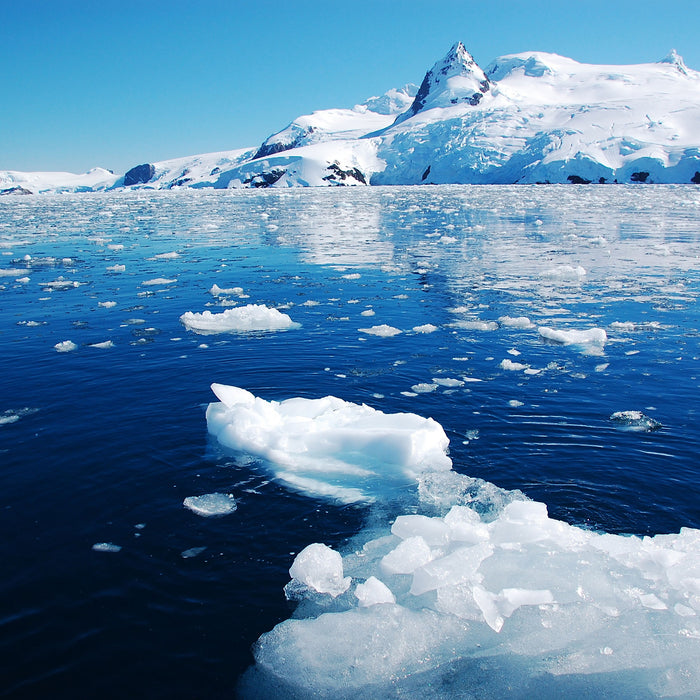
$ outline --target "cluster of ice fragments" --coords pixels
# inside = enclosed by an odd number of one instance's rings
[[[201,313],[186,312],[180,316],[180,321],[187,329],[200,334],[212,334],[228,332],[241,332],[283,330],[297,328],[301,325],[294,322],[290,317],[274,308],[270,308],[259,304],[248,304],[248,305],[227,309],[220,313],[213,313],[207,310]]]
[[[332,396],[317,399],[293,398],[282,401],[267,401],[241,388],[213,383],[212,389],[221,402],[209,404],[206,415],[209,432],[224,446],[262,459],[278,478],[298,490],[348,503],[374,500],[384,496],[397,486],[404,486],[425,471],[442,471],[451,469],[451,461],[446,452],[449,440],[437,421],[410,413],[386,414],[365,405],[357,405]]]
[[[260,639],[256,648],[258,682],[289,691],[289,697],[355,697],[362,691],[377,697],[418,697],[429,689],[431,697],[501,697],[507,687],[521,687],[520,697],[557,696],[560,680],[593,697],[697,696],[700,687],[700,531],[685,528],[678,534],[643,538],[596,533],[550,518],[544,503],[516,499],[480,514],[477,504],[453,505],[443,516],[400,515],[386,532],[373,531],[370,540],[344,557],[318,542],[298,554],[291,568],[287,596],[301,601],[297,619],[284,621]],[[463,477],[451,472],[434,476],[434,482],[445,480],[443,492],[459,493],[453,482]]]
[[[700,531],[684,528],[679,534],[638,537],[593,532],[549,517],[545,504],[452,471],[446,435],[437,422],[412,414],[388,414],[333,397],[266,401],[241,388],[216,384],[211,387],[221,402],[208,405],[208,429],[222,444],[263,460],[281,480],[314,496],[328,496],[341,501],[379,501],[397,516],[358,535],[352,550],[343,555],[320,542],[310,544],[294,558],[285,594],[299,603],[294,619],[286,620],[260,638],[255,649],[256,665],[243,684],[256,697],[391,697],[505,697],[513,687],[521,689],[512,697],[557,697],[565,686],[592,697],[698,696],[700,688]],[[406,500],[411,480],[417,496]],[[397,479],[403,484],[400,491],[391,490]]]

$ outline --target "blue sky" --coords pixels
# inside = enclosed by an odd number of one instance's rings
[[[426,70],[460,39],[483,67],[500,55],[530,50],[548,51],[591,63],[640,63],[657,61],[675,47],[690,68],[700,69],[700,2],[680,0],[665,3],[621,0],[549,1],[461,0],[358,0],[341,3],[309,1],[165,0],[24,0],[0,0],[0,45],[4,59],[0,75],[0,170],[63,170],[82,172],[97,165],[122,173],[135,164],[194,154],[256,145],[297,116],[318,109],[350,106],[407,82],[420,83]]]

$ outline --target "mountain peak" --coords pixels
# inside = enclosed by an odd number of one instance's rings
[[[478,105],[482,99],[491,89],[490,81],[461,41],[454,44],[443,58],[437,62],[426,74],[411,107],[397,118],[395,123],[399,123],[413,116],[419,112],[438,107],[448,107],[459,104]]]
[[[682,57],[677,53],[675,49],[671,49],[669,53],[662,59],[658,63],[670,64],[676,67],[677,70],[684,75],[688,75],[688,71],[686,67]]]

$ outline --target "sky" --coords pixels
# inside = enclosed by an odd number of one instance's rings
[[[483,68],[500,55],[536,50],[557,53],[587,63],[625,64],[655,62],[675,48],[689,67],[700,71],[700,2],[681,0],[666,3],[644,0],[478,0],[350,0],[344,3],[312,0],[201,0],[118,0],[0,0],[0,170],[84,172],[98,165],[122,174],[134,165],[201,153],[256,146],[300,115],[332,107],[349,107],[411,81],[419,85],[426,71],[460,40]]]

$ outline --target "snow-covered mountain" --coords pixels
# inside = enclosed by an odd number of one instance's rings
[[[0,172],[0,192],[108,189],[115,187],[167,188],[180,187],[264,187],[465,183],[558,183],[619,182],[700,183],[700,72],[688,69],[674,51],[657,63],[621,66],[583,64],[555,54],[532,52],[499,57],[484,72],[460,42],[427,72],[419,88],[409,84],[349,109],[328,109],[299,117],[257,147],[138,165],[120,178],[99,168],[85,174]]]

